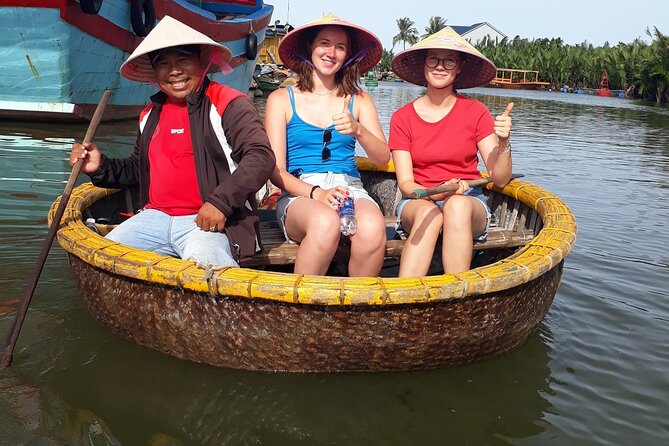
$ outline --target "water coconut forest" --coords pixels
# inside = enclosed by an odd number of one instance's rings
[[[642,99],[649,102],[666,103],[669,98],[669,36],[662,33],[657,27],[645,29],[651,43],[638,38],[630,43],[618,43],[612,47],[608,42],[598,48],[586,42],[576,45],[565,44],[561,38],[551,38],[529,39],[516,36],[512,39],[506,38],[498,42],[485,38],[475,46],[498,66],[510,69],[537,70],[540,74],[540,80],[549,82],[552,89],[568,88],[598,88],[604,68],[608,73],[608,87],[613,90],[622,90],[628,98]],[[399,32],[393,37],[393,47],[399,42],[403,42],[404,46],[412,45],[425,36],[438,31],[446,26],[446,19],[437,16],[431,18],[424,34],[420,35],[413,21],[408,18],[401,18],[396,21]],[[393,50],[385,50],[379,68],[381,72],[390,72],[390,63],[394,54]]]

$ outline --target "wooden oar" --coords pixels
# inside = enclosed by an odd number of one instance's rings
[[[80,171],[82,163],[78,160],[73,166],[58,207],[48,231],[47,236],[42,246],[38,260],[25,292],[21,305],[17,314],[6,345],[2,352],[2,356],[0,364],[0,371],[11,364],[14,349],[24,320],[38,281],[61,220],[68,202],[76,180]],[[91,142],[94,134],[100,121],[110,95],[110,90],[105,90],[91,120],[86,134],[84,139],[84,143]]]
[[[459,186],[457,182],[453,184],[443,184],[432,188],[422,189],[417,189],[412,192],[409,196],[409,198],[414,199],[418,199],[437,194],[452,191],[456,191]],[[489,182],[492,182],[492,178],[488,177],[472,180],[466,180],[470,187],[473,187],[485,184]],[[510,178],[512,179],[519,178],[524,176],[524,174],[512,174]]]

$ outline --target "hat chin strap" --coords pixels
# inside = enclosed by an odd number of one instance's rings
[[[211,60],[206,66],[200,79],[200,80],[195,89],[195,91],[199,91],[202,85],[210,67],[211,67],[212,63]]]
[[[347,60],[342,66],[344,68],[355,63],[358,63],[365,58],[364,57],[368,55],[370,50],[375,46],[371,43],[369,43],[366,45],[354,55]],[[304,62],[313,69],[314,67],[313,62],[300,54],[295,57],[299,60]]]
[[[368,55],[370,50],[374,47],[372,43],[369,43],[362,48],[353,56],[347,60],[344,64],[342,68],[351,65],[355,63],[358,63],[364,59],[364,57]]]
[[[222,57],[216,57],[212,56],[209,61],[205,68],[198,84],[195,91],[198,91],[202,85],[207,74],[210,68],[214,62],[214,59],[218,59],[215,62],[218,67],[220,68],[220,72],[226,75],[232,73],[233,69]]]

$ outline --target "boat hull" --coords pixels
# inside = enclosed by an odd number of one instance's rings
[[[560,281],[562,262],[538,278],[518,287],[470,298],[423,304],[365,307],[338,307],[295,304],[230,296],[214,296],[133,280],[98,269],[70,254],[71,267],[88,310],[98,321],[120,337],[182,359],[225,367],[253,370],[312,372],[377,371],[429,369],[465,364],[498,355],[521,345],[535,329],[548,311]]]
[[[112,93],[104,115],[104,120],[123,119],[137,117],[148,101],[149,96],[156,92],[156,86],[130,81],[120,76],[119,67],[141,40],[133,32],[130,20],[130,2],[126,0],[104,0],[98,15],[84,14],[75,0],[36,0],[29,3],[34,6],[0,6],[0,27],[5,30],[0,50],[3,54],[4,69],[0,84],[0,118],[40,120],[89,120],[105,89],[110,89]],[[256,61],[244,57],[246,40],[251,28],[256,33],[258,44],[262,43],[273,9],[267,5],[253,14],[229,20],[217,20],[214,15],[193,6],[182,0],[152,0],[158,19],[166,15],[173,16],[230,48],[234,55],[230,63],[234,71],[226,75],[219,73],[211,74],[212,79],[243,92],[248,92]]]
[[[254,79],[259,89],[265,92],[270,92],[279,89],[281,85],[281,81],[277,79],[268,78],[266,79],[255,76]]]
[[[510,83],[492,82],[485,86],[495,88],[511,89],[518,90],[536,90],[541,88],[545,88],[550,84],[546,83]]]

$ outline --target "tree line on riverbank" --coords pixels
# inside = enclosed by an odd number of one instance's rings
[[[488,38],[478,43],[477,48],[501,68],[539,70],[541,80],[549,82],[556,88],[567,86],[574,88],[598,88],[603,68],[607,70],[609,89],[625,91],[627,96],[665,104],[669,98],[669,36],[663,34],[655,27],[654,31],[646,30],[653,41],[649,44],[638,38],[630,44],[621,43],[611,47],[608,43],[601,47],[596,47],[586,42],[579,45],[565,45],[561,38],[527,40],[517,36],[511,40],[505,39],[501,42],[491,42]]]
[[[669,101],[669,36],[662,34],[657,27],[645,30],[652,42],[648,43],[639,38],[630,43],[619,43],[612,47],[608,43],[598,48],[586,42],[578,45],[565,45],[561,38],[547,38],[530,40],[517,36],[512,39],[505,38],[500,43],[486,38],[475,46],[500,68],[530,70],[538,70],[541,80],[549,82],[555,89],[565,86],[573,88],[598,88],[603,69],[607,69],[609,88],[613,90],[623,90],[628,97],[637,98],[652,102],[665,103]],[[393,39],[393,48],[399,42],[411,45],[419,41],[419,34],[412,21],[405,17],[396,20],[399,32]],[[437,16],[431,18],[422,37],[438,31],[446,26],[446,19]],[[390,62],[394,54],[392,50],[385,50],[379,67],[383,71],[390,71]]]

